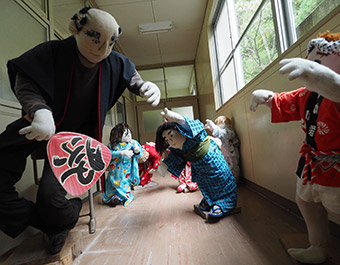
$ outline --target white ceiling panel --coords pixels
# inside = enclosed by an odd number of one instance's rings
[[[99,8],[112,14],[120,25],[122,27],[123,33],[119,40],[119,44],[127,57],[128,57],[138,66],[173,64],[179,63],[185,61],[194,61],[205,14],[205,12],[208,0],[92,0],[91,2],[98,6]],[[54,15],[58,28],[64,32],[68,32],[68,24],[70,19],[77,10],[82,7],[84,1],[78,0],[54,0]],[[171,32],[145,35],[141,35],[138,31],[138,24],[150,23],[169,20],[173,22],[173,28]]]

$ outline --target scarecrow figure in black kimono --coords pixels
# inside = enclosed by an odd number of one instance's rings
[[[3,232],[14,238],[30,226],[40,229],[47,237],[48,241],[46,251],[51,254],[55,254],[61,251],[69,231],[74,227],[77,222],[82,203],[79,198],[65,199],[66,192],[58,182],[53,173],[47,160],[45,160],[42,178],[39,187],[36,203],[20,197],[13,186],[19,181],[25,169],[26,159],[32,152],[44,145],[55,132],[66,131],[81,133],[101,141],[102,131],[106,113],[116,102],[126,88],[137,95],[148,98],[148,102],[155,106],[159,103],[160,95],[159,87],[150,82],[144,82],[137,72],[133,63],[126,57],[112,50],[121,33],[121,29],[114,18],[108,13],[95,8],[83,8],[71,18],[70,29],[72,36],[64,40],[50,41],[40,44],[17,58],[10,60],[7,65],[11,87],[22,106],[22,117],[8,125],[6,129],[0,136],[0,227]]]

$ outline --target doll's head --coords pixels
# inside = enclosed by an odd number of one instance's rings
[[[123,122],[116,125],[116,126],[112,128],[110,135],[110,143],[113,147],[114,149],[118,144],[120,142],[127,142],[131,141],[132,137],[132,132],[130,127],[127,123]]]
[[[138,163],[144,163],[148,160],[149,156],[149,153],[145,148],[143,144],[142,149],[143,147],[143,152],[142,156],[138,158]]]
[[[225,127],[229,127],[232,128],[232,121],[228,118],[225,116],[224,115],[217,117],[215,120],[215,124],[221,128],[224,129]]]
[[[314,61],[328,67],[334,71],[340,74],[340,33],[330,33],[330,31],[323,32],[325,33],[320,33],[316,39],[313,39],[309,42],[307,50],[308,56],[307,54],[307,59]]]
[[[75,37],[80,55],[90,63],[94,64],[98,63],[110,55],[114,44],[118,41],[118,38],[121,33],[121,29],[112,15],[104,11],[93,8],[85,7],[73,16],[69,24],[69,29],[72,35]]]
[[[164,123],[158,127],[156,134],[156,151],[160,153],[161,154],[166,151],[167,148],[170,147],[181,149],[182,149],[184,143],[186,139],[186,137],[184,136],[178,131],[177,124],[173,122],[166,122]]]

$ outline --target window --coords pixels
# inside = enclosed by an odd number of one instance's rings
[[[219,0],[217,5],[212,23],[213,41],[215,49],[215,78],[216,84],[215,97],[217,104],[216,108],[218,108],[227,101],[269,65],[274,60],[300,37],[306,33],[324,17],[340,4],[340,0],[229,0]]]
[[[161,94],[161,99],[164,99],[178,97],[191,96],[196,95],[196,80],[194,71],[194,67],[191,63],[190,65],[175,66],[146,70],[142,70],[138,71],[143,80],[152,82],[156,84],[160,88]],[[137,102],[144,101],[147,99],[136,96]]]
[[[46,25],[26,10],[15,1],[3,1],[1,11],[0,9],[0,14],[2,25],[10,25],[10,28],[5,26],[0,27],[0,35],[5,37],[0,38],[1,55],[0,56],[0,99],[12,102],[18,102],[10,87],[9,78],[8,78],[6,65],[8,60],[18,57],[24,52],[32,48],[38,44],[47,40],[48,38],[48,29]],[[17,14],[14,17],[13,14]]]

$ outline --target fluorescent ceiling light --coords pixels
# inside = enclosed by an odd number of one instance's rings
[[[160,33],[167,32],[172,30],[172,21],[162,21],[164,22],[149,23],[143,24],[139,24],[139,32],[142,34],[147,34]]]

